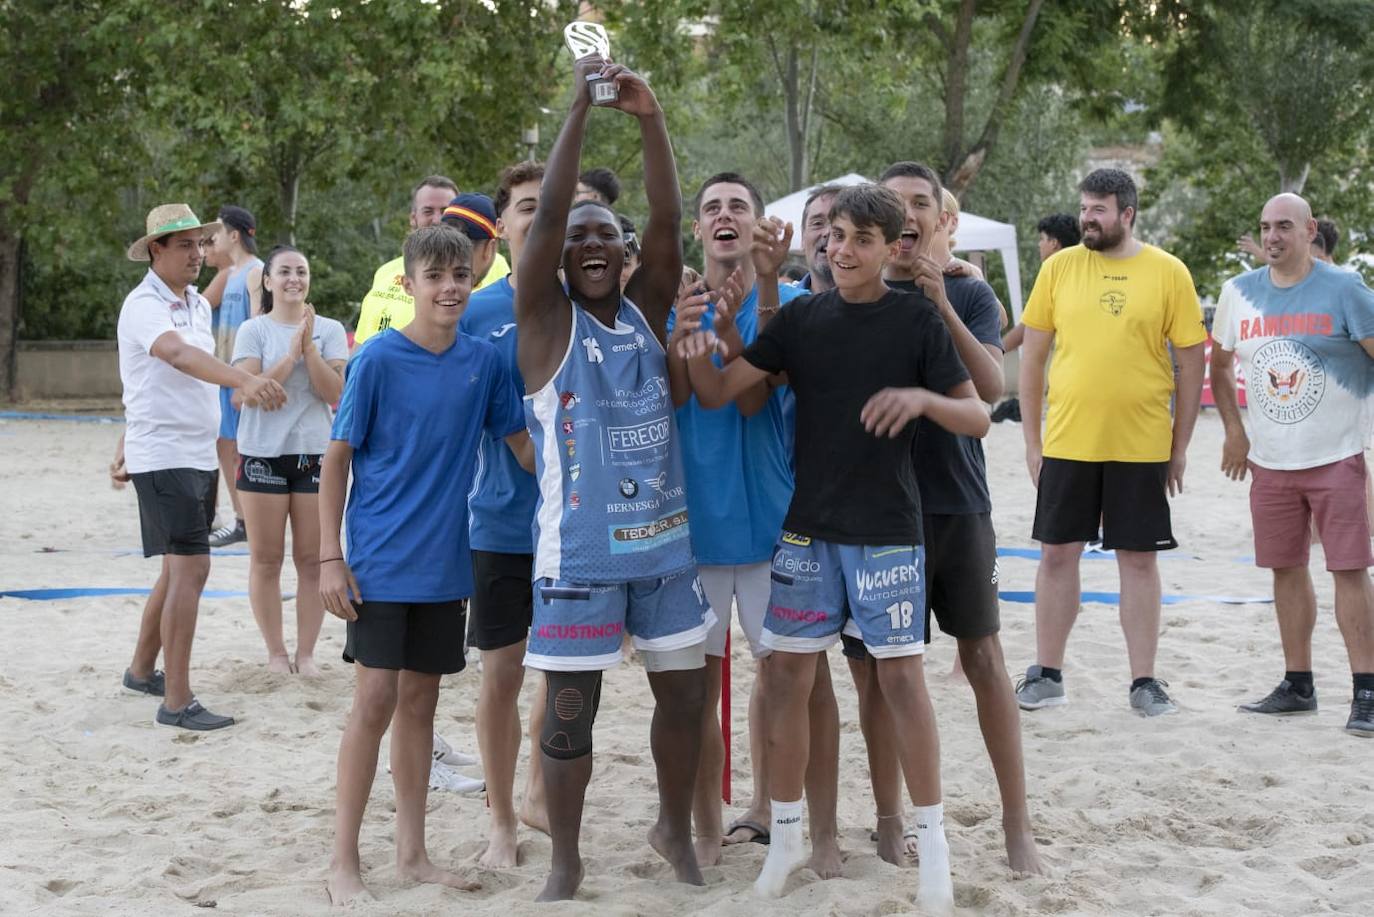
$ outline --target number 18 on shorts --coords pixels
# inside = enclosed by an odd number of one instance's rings
[[[842,631],[861,640],[875,658],[915,655],[924,652],[925,603],[924,548],[920,545],[879,546],[839,544],[785,532],[776,546],[772,562],[770,605],[761,642],[766,648],[786,652],[821,652],[835,643]]]

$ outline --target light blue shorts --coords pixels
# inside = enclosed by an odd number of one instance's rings
[[[543,671],[590,671],[610,669],[620,662],[623,636],[628,631],[638,651],[669,652],[703,643],[716,620],[694,568],[667,577],[605,585],[587,585],[543,578],[534,581],[533,614],[524,665]]]
[[[772,562],[770,605],[761,640],[764,647],[776,651],[800,653],[822,652],[836,642],[842,631],[861,640],[875,659],[923,654],[924,648],[925,610],[924,547],[920,545],[879,546],[838,544],[784,532],[777,544]]]
[[[236,440],[240,414],[240,410],[232,404],[232,396],[235,389],[220,387],[220,399],[221,417],[218,438],[230,440]]]

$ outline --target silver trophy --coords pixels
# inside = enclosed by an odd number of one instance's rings
[[[600,23],[579,20],[568,24],[564,31],[565,42],[575,60],[580,60],[589,56],[598,55],[609,62],[610,50],[609,38],[605,29]],[[586,78],[591,99],[594,105],[604,105],[616,101],[618,97],[618,91],[615,83],[590,73]]]

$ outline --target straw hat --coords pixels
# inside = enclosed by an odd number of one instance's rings
[[[206,236],[222,228],[222,224],[218,221],[202,223],[186,203],[158,205],[148,213],[146,221],[147,234],[132,243],[127,250],[127,258],[132,261],[151,261],[148,245],[149,241],[165,235],[188,230],[201,229]]]

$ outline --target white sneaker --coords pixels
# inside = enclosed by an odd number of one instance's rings
[[[429,780],[429,789],[436,791],[448,791],[466,795],[481,793],[486,789],[484,779],[468,777],[436,761],[432,762]],[[389,761],[386,766],[387,774],[391,773]]]
[[[477,757],[455,750],[436,732],[433,736],[433,761],[453,767],[469,767],[477,765],[481,762]]]

